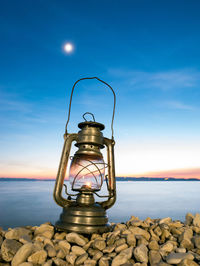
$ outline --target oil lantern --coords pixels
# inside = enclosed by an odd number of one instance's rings
[[[115,93],[111,86],[102,80],[96,77],[91,77],[89,78],[82,78],[75,82],[72,89],[69,106],[68,119],[66,125],[66,130],[64,136],[64,144],[57,176],[54,191],[54,198],[57,204],[63,208],[60,218],[56,223],[56,228],[60,230],[87,234],[96,233],[94,232],[101,233],[109,231],[110,226],[106,212],[116,201],[116,183],[115,176],[114,153],[114,147],[115,143],[113,135],[113,123],[114,119],[116,98]],[[80,129],[78,133],[68,133],[67,128],[70,118],[72,99],[75,86],[78,82],[87,79],[95,79],[99,81],[110,88],[114,97],[114,103],[111,126],[112,134],[111,139],[104,137],[102,133],[105,127],[103,124],[95,121],[94,115],[88,112],[83,115],[84,121],[78,124],[79,129]],[[69,179],[72,193],[69,193],[66,184],[64,184],[68,162],[71,159],[71,163],[69,169]],[[105,180],[108,192],[107,195],[101,195],[97,192],[101,190],[104,179]],[[101,151],[105,146],[107,149],[107,162],[105,163]],[[70,154],[71,146],[73,142],[78,149],[72,157]],[[91,115],[92,120],[86,121],[86,116]],[[99,197],[104,198],[99,201],[94,200]]]

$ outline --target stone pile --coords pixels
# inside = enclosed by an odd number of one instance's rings
[[[193,266],[200,265],[200,214],[193,215],[188,212],[185,222],[174,221],[170,218],[156,219],[147,218],[143,221],[136,217],[132,216],[130,220],[125,223],[112,224],[112,228],[111,232],[101,234],[93,234],[89,236],[85,236],[72,232],[71,233],[59,232],[48,222],[39,226],[29,226],[4,230],[0,229],[0,266],[12,265],[13,266],[29,266],[42,265],[47,266],[56,265],[60,266],[75,265],[84,265],[91,266],[95,265],[106,266],[113,266],[122,265],[127,266],[131,265],[140,266],[165,266],[169,265],[188,266]]]

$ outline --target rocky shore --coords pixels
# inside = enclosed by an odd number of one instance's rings
[[[147,218],[143,221],[136,217],[132,216],[130,220],[125,223],[112,224],[112,231],[101,235],[97,234],[93,234],[90,236],[85,236],[75,233],[58,232],[50,223],[46,223],[39,226],[29,226],[17,228],[10,228],[6,231],[0,229],[0,266],[12,265],[13,266],[29,266],[42,265],[47,266],[56,265],[60,266],[75,265],[84,265],[91,266],[95,265],[106,266],[113,266],[122,265],[127,266],[131,265],[140,266],[165,266],[169,265],[188,266],[193,266],[200,265],[200,214],[193,215],[188,212],[184,223],[179,221],[174,221],[169,217],[161,219],[155,219]]]

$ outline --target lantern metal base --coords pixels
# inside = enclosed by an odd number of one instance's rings
[[[70,232],[82,233],[83,234],[102,233],[110,231],[111,227],[110,223],[108,223],[108,217],[107,217],[105,209],[101,207],[102,206],[96,203],[91,206],[80,206],[76,204],[66,207],[63,208],[63,212],[61,213],[59,221],[56,222],[55,227],[60,230]]]

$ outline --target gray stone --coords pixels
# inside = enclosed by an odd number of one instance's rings
[[[30,230],[23,228],[20,227],[12,229],[11,230],[6,232],[5,234],[5,238],[8,239],[13,239],[18,240],[23,236],[27,235],[31,237],[32,236],[32,232]]]
[[[17,252],[14,257],[11,263],[12,266],[17,266],[22,263],[26,261],[27,259],[31,254],[34,250],[34,245],[32,243],[28,243],[22,246],[21,247]]]
[[[83,254],[87,252],[82,248],[78,246],[74,245],[76,246],[72,246],[72,253],[78,256],[79,256]]]
[[[70,243],[74,243],[80,246],[84,246],[88,241],[85,239],[87,238],[85,238],[80,235],[76,233],[73,232],[66,235],[66,240]]]
[[[188,259],[193,260],[194,258],[194,257],[192,254],[188,253],[170,253],[166,258],[167,263],[172,264],[178,264],[184,259]]]
[[[199,227],[200,227],[200,214],[198,213],[196,213],[193,220],[193,225]]]
[[[135,259],[139,262],[143,262],[147,263],[148,261],[148,251],[147,247],[143,244],[140,244],[142,245],[136,247],[133,252]]]
[[[5,239],[2,244],[1,249],[1,255],[4,261],[8,262],[11,261],[16,253],[22,245],[22,244],[15,240],[11,239]]]
[[[127,262],[132,256],[133,247],[129,247],[131,248],[128,248],[120,252],[119,255],[118,255],[114,258],[112,262],[112,266],[116,266],[121,265]]]

